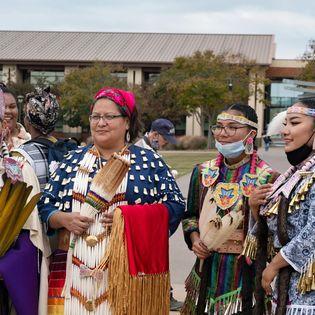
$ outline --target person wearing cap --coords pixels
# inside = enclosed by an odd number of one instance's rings
[[[135,145],[146,148],[155,150],[156,151],[161,149],[169,143],[174,144],[178,143],[175,137],[175,128],[172,122],[167,119],[159,118],[152,122],[150,131],[145,134],[142,138],[135,143]]]
[[[173,144],[177,143],[175,136],[175,128],[173,124],[169,119],[160,118],[153,121],[151,125],[150,131],[146,133],[143,137],[136,142],[135,145],[156,151],[164,148],[168,143]],[[174,298],[173,293],[173,288],[171,288],[170,299],[170,311],[178,311],[183,307],[183,302],[178,301]],[[176,177],[178,173],[174,168],[171,172],[174,177]]]

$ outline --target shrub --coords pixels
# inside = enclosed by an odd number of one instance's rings
[[[206,149],[207,145],[207,138],[203,136],[183,136],[179,138],[178,137],[178,142],[175,146],[170,144],[164,149],[171,150],[201,150]]]

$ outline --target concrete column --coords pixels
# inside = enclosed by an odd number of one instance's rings
[[[263,130],[264,122],[264,117],[265,101],[264,103],[265,88],[264,84],[261,82],[257,83],[257,81],[261,81],[266,78],[265,77],[265,68],[258,68],[260,69],[255,69],[255,71],[251,71],[250,74],[251,82],[249,86],[249,87],[250,94],[248,102],[251,107],[255,110],[258,117],[258,133],[256,137],[261,138]]]
[[[127,73],[127,83],[129,86],[140,85],[143,83],[143,75],[142,68],[128,68]]]
[[[3,82],[6,84],[10,83],[8,82],[18,83],[22,83],[22,72],[19,70],[17,65],[3,65],[2,71],[3,75]]]
[[[203,136],[204,134],[201,126],[197,119],[197,115],[195,114],[190,115],[192,116],[186,116],[186,136]]]

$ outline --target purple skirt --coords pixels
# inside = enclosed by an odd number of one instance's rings
[[[18,238],[14,244],[3,257],[0,258],[0,275],[4,282],[6,288],[16,311],[18,315],[38,315],[39,284],[38,261],[38,253],[37,249],[30,240],[29,235],[29,231],[22,230]]]

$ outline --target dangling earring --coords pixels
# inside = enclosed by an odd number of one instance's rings
[[[315,138],[314,136],[313,145],[312,149],[315,150]]]
[[[129,130],[127,130],[125,138],[126,138],[126,142],[129,143],[130,143],[130,139],[131,139]]]
[[[245,147],[245,154],[249,155],[253,154],[254,148],[254,141],[252,137],[250,137],[246,140]]]

